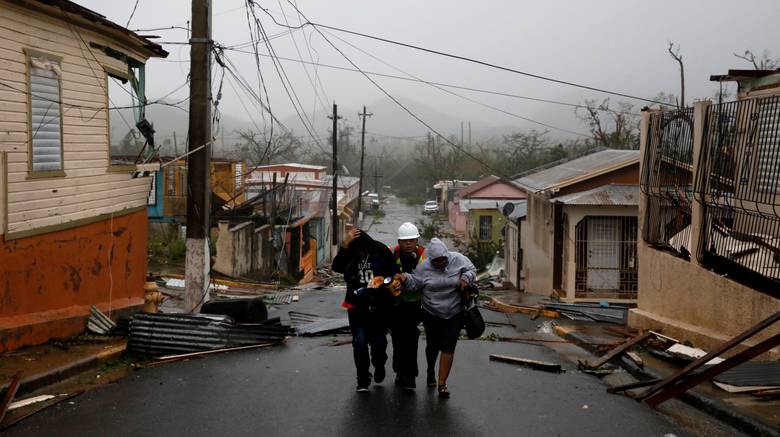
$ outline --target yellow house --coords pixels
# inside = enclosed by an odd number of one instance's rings
[[[151,57],[164,57],[168,54],[158,45],[70,1],[0,0],[0,215],[0,351],[81,332],[92,304],[113,315],[141,306],[146,273],[147,201],[151,179],[145,175],[155,167],[135,164],[143,161],[143,134],[151,134],[144,122],[144,63]]]

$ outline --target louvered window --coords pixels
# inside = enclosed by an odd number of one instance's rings
[[[59,171],[63,170],[62,157],[60,87],[61,70],[58,62],[40,57],[30,57],[29,74],[30,88],[31,134],[32,172]]]
[[[761,102],[757,116],[757,124],[755,136],[755,141],[758,155],[757,180],[759,190],[772,193],[777,193],[780,189],[780,141],[780,100],[776,99],[769,99]]]

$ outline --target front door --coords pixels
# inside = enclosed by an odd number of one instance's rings
[[[588,249],[587,264],[587,288],[591,290],[618,290],[620,278],[620,218],[589,218],[587,232],[588,240],[587,245]]]

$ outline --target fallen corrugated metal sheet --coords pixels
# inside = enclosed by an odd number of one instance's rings
[[[268,324],[235,324],[232,318],[223,315],[189,314],[136,313],[131,320],[128,347],[129,351],[154,355],[176,354],[267,343],[274,343],[283,341],[285,337],[290,334],[290,328],[279,324],[278,319]]]
[[[572,315],[576,313],[582,316],[585,316],[595,321],[620,324],[625,324],[627,316],[627,307],[610,306],[604,307],[597,304],[578,304],[556,303],[547,303],[544,308],[563,311]]]
[[[288,314],[295,329],[297,335],[304,336],[320,335],[339,332],[349,332],[349,322],[348,318],[327,318],[315,314],[303,313],[289,310]]]
[[[107,334],[115,329],[117,325],[94,305],[92,305],[90,309],[90,315],[87,322],[87,327],[89,331],[98,334]]]
[[[722,373],[714,378],[715,381],[735,386],[780,386],[780,362],[746,362]]]

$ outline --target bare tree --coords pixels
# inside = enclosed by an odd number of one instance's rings
[[[586,100],[581,107],[576,109],[575,113],[578,118],[587,124],[595,143],[600,146],[618,149],[638,149],[638,137],[639,120],[636,114],[632,112],[633,105],[626,102],[619,102],[617,108],[611,109],[609,97],[599,103],[595,100]]]
[[[742,56],[734,52],[734,56],[738,58],[746,61],[752,64],[755,70],[774,70],[780,68],[780,58],[772,58],[768,49],[764,49],[758,57],[751,50],[746,50]]]
[[[302,148],[302,142],[289,131],[284,133],[275,135],[269,139],[264,134],[255,132],[250,130],[239,131],[238,134],[242,141],[241,154],[254,165],[262,165],[271,163],[278,160],[294,161]]]
[[[680,100],[678,103],[678,108],[683,108],[686,106],[685,99],[685,90],[684,67],[682,56],[680,53],[680,48],[679,44],[675,49],[673,42],[669,41],[667,50],[672,58],[679,64],[680,76],[680,85],[681,91],[680,96]]]

